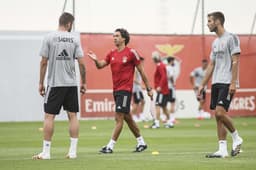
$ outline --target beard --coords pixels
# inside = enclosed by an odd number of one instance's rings
[[[210,31],[211,32],[215,32],[215,34],[218,30],[217,26],[213,27]]]

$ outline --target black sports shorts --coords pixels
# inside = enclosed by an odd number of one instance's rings
[[[134,103],[138,104],[139,103],[143,100],[144,100],[144,97],[142,91],[136,91],[138,92],[133,92],[133,99]]]
[[[44,109],[45,113],[54,114],[59,114],[60,110],[63,105],[63,109],[69,112],[79,112],[78,96],[77,87],[75,86],[71,87],[48,87],[47,90],[44,101]]]
[[[170,94],[165,95],[161,93],[157,92],[156,103],[155,101],[156,106],[166,107],[168,101],[169,95]]]
[[[229,91],[229,85],[231,84],[224,84],[216,83],[218,84],[213,84],[211,88],[211,98],[210,109],[215,110],[216,106],[222,106],[224,107],[227,112],[228,110],[233,97],[233,94],[230,94]]]
[[[127,91],[122,90],[118,91],[114,91],[113,95],[114,97],[116,107],[115,105],[115,111],[119,113],[122,113],[129,114],[130,112],[131,95],[131,94],[132,93]]]

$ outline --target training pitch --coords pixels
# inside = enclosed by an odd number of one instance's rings
[[[249,118],[234,118],[234,123],[244,140],[241,153],[236,157],[230,157],[222,159],[218,158],[213,159],[205,158],[206,154],[217,150],[216,126],[214,119],[207,120],[185,119],[180,119],[178,124],[172,129],[164,129],[166,128],[154,129],[144,128],[152,122],[143,122],[138,124],[149,147],[145,152],[139,153],[132,153],[136,145],[136,141],[126,125],[125,126],[119,140],[115,146],[114,153],[109,155],[98,154],[98,152],[101,147],[107,144],[110,138],[114,124],[114,120],[98,120],[80,121],[80,137],[78,147],[78,158],[74,160],[64,159],[69,147],[68,122],[55,122],[55,133],[53,137],[51,155],[52,160],[32,160],[32,155],[41,152],[42,142],[42,122],[0,123],[0,169],[3,170],[173,170],[255,170],[256,166],[256,118],[251,117]],[[230,152],[232,142],[230,134],[228,137],[228,148]]]

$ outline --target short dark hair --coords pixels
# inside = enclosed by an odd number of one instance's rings
[[[74,16],[72,14],[65,12],[63,13],[62,14],[59,19],[59,25],[61,26],[65,26],[69,23],[73,23],[74,21]]]
[[[209,61],[206,59],[202,59],[202,63],[207,63]]]
[[[223,26],[225,21],[225,17],[223,13],[218,11],[217,12],[213,12],[208,14],[208,17],[213,16],[214,20],[218,20],[217,19],[221,22],[222,27]]]
[[[122,38],[125,38],[125,44],[126,46],[129,42],[130,38],[130,36],[127,30],[123,28],[119,28],[114,31],[116,32],[120,32]]]
[[[169,63],[175,60],[176,59],[172,56],[168,56],[167,59],[168,64]]]

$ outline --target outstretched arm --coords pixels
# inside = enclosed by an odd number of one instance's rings
[[[98,61],[98,59],[95,53],[91,51],[90,50],[88,54],[87,54],[89,57],[90,58],[94,61],[97,68],[99,69],[103,68],[109,64],[104,60]]]

